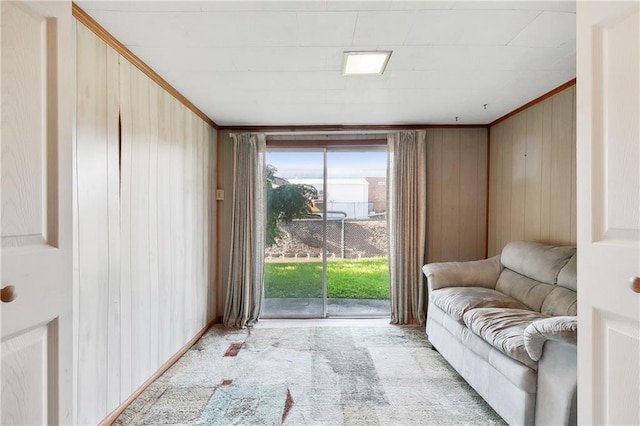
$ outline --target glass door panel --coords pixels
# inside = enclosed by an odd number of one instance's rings
[[[322,212],[318,207],[322,191],[324,168],[324,153],[322,149],[314,150],[268,149],[266,156],[268,174],[267,207],[267,234],[265,251],[264,296],[262,318],[290,318],[325,317],[323,278],[324,232]],[[316,193],[313,201],[304,206],[296,202],[300,194],[309,194]],[[295,216],[292,220],[268,220],[286,215]]]
[[[326,205],[327,289],[327,316],[385,316],[390,314],[387,248],[386,189],[387,151],[385,146],[379,147],[339,148],[328,148],[326,154],[327,169],[325,201]]]

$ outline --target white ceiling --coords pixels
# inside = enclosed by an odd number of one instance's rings
[[[426,124],[455,124],[481,124],[488,123],[575,77],[575,2],[484,2],[376,1],[356,2],[326,1],[225,1],[177,2],[155,1],[131,2],[76,1],[79,6],[219,125]],[[341,76],[343,51],[363,49],[393,50],[384,76]]]

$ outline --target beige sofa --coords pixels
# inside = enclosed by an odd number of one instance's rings
[[[576,424],[576,251],[574,247],[559,247],[521,241],[506,244],[501,255],[485,260],[426,264],[422,269],[428,281],[429,301],[426,332],[433,346],[484,399],[510,424],[536,425]]]

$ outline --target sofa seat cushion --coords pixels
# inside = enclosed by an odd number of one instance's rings
[[[537,369],[537,362],[531,359],[526,349],[524,341],[524,330],[533,322],[540,319],[549,318],[549,316],[535,311],[519,309],[489,308],[472,309],[465,313],[463,317],[465,323],[469,329],[482,338],[488,343],[508,356],[519,361],[533,369]]]
[[[448,314],[461,323],[463,323],[463,316],[467,311],[478,308],[509,308],[527,310],[527,306],[515,299],[498,291],[492,289],[481,287],[448,287],[432,291],[430,297],[433,303]]]

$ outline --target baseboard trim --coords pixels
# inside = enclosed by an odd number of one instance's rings
[[[163,374],[185,354],[212,326],[218,323],[217,318],[206,325],[175,354],[166,362],[146,381],[130,396],[117,408],[113,411],[103,420],[98,424],[101,426],[111,426],[124,410],[150,385]]]

